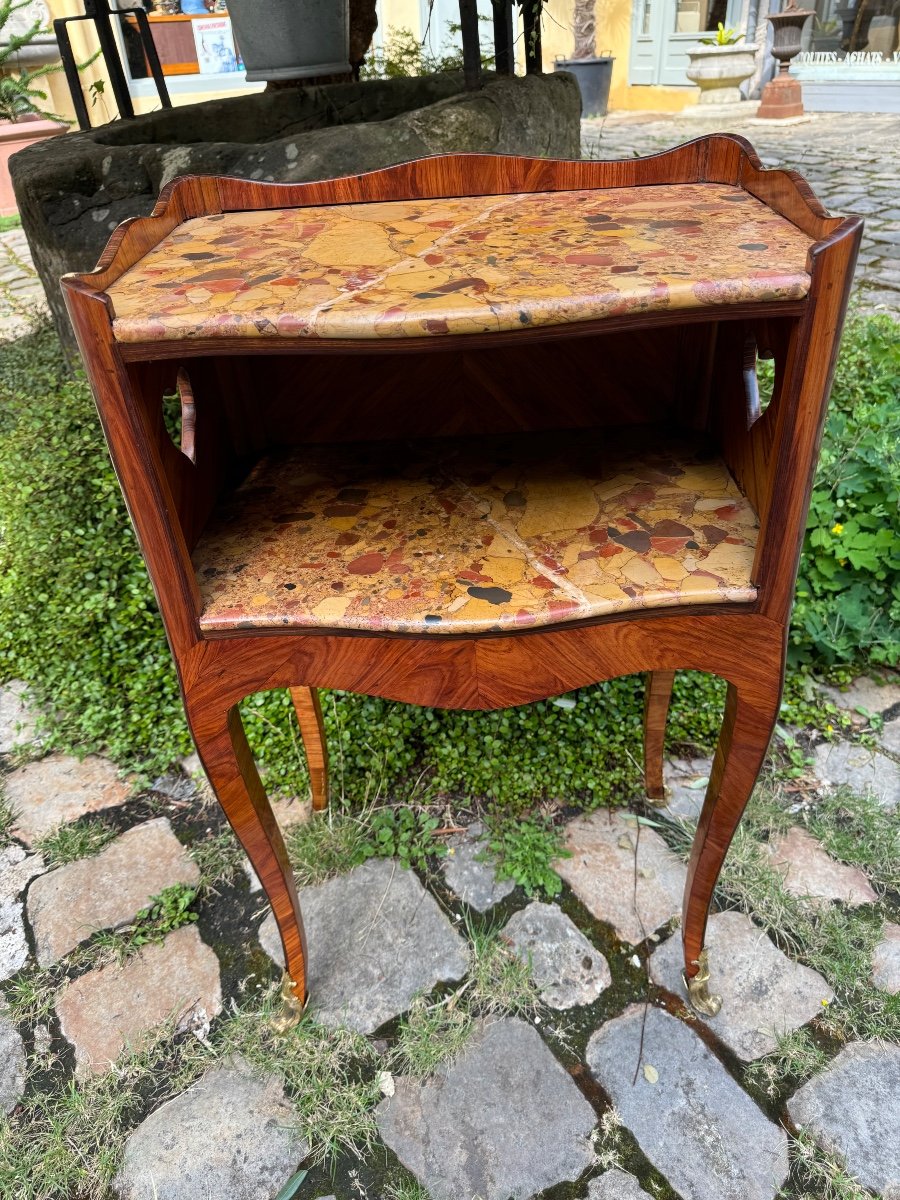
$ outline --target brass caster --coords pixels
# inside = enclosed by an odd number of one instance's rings
[[[645,790],[645,798],[648,805],[654,808],[665,808],[668,804],[671,797],[671,789],[666,785],[662,788],[662,793],[654,795]]]
[[[710,993],[708,985],[710,975],[708,961],[708,952],[705,947],[696,961],[699,971],[691,978],[684,971],[683,978],[688,992],[690,1003],[694,1010],[703,1015],[714,1018],[720,1011],[722,1004],[721,996]]]
[[[270,1025],[277,1034],[284,1034],[299,1025],[306,1004],[296,996],[294,980],[285,972],[283,976],[281,988],[281,1003],[280,1010],[270,1018]]]

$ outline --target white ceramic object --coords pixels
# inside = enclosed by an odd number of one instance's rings
[[[754,73],[756,47],[748,43],[742,42],[734,45],[697,45],[687,50],[691,62],[686,72],[688,78],[701,88],[699,105],[729,104],[741,101],[740,84]]]

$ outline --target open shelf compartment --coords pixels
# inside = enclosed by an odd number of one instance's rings
[[[706,439],[696,433],[645,427],[514,434],[476,439],[437,439],[292,447],[263,456],[245,479],[214,511],[192,555],[202,600],[201,627],[208,632],[265,627],[311,627],[422,633],[474,633],[551,624],[638,609],[755,600],[751,577],[758,527],[756,513]]]

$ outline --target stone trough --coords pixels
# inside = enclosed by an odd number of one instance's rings
[[[113,229],[124,219],[149,214],[161,188],[175,176],[189,174],[225,174],[268,181],[296,182],[359,173],[430,154],[472,151],[578,158],[579,154],[580,95],[573,76],[555,73],[517,78],[487,76],[479,91],[465,92],[461,75],[449,74],[279,90],[163,110],[42,142],[14,155],[10,167],[23,225],[58,329],[68,342],[72,338],[57,281],[64,272],[92,269]]]

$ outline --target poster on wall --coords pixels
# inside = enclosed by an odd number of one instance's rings
[[[200,74],[216,74],[236,72],[242,68],[235,51],[230,19],[226,17],[209,17],[192,20],[192,26]]]

